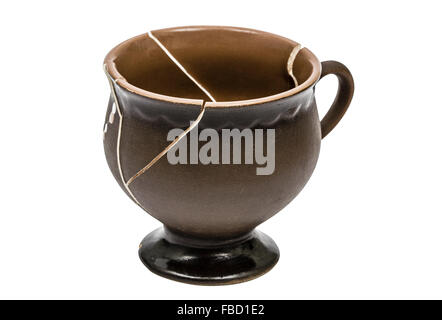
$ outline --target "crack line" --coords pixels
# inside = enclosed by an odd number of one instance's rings
[[[201,110],[197,118],[193,121],[189,127],[185,130],[173,141],[162,151],[143,168],[140,170],[133,176],[128,180],[127,185],[128,186],[137,178],[140,176],[150,168],[158,161],[172,148],[184,137],[200,122],[204,114],[205,110],[205,101],[201,107]]]
[[[298,86],[298,82],[296,78],[293,73],[293,65],[296,58],[301,49],[303,48],[301,44],[297,44],[293,49],[291,53],[287,62],[287,70],[289,74],[292,78],[296,87]]]
[[[114,101],[119,117],[119,121],[117,141],[117,163],[120,176],[121,180],[127,191],[135,202],[142,208],[146,211],[146,210],[139,202],[134,195],[125,181],[122,169],[120,155],[120,150],[121,136],[123,119],[123,115],[119,105],[114,86],[112,79],[107,70],[106,65],[105,63],[103,66],[105,74],[108,79]]]
[[[127,181],[127,187],[136,179],[143,174],[153,166],[157,162],[172,148],[194,128],[198,125],[202,118],[204,114],[206,106],[205,107],[206,101],[204,101],[201,107],[201,110],[197,118],[192,122],[190,126],[186,129],[173,141],[154,158],[150,162]],[[212,102],[216,102],[215,98],[210,94],[210,92],[201,85],[184,67],[158,39],[149,30],[148,35],[160,48],[169,58],[189,79],[195,83]]]
[[[116,107],[118,113],[120,118],[118,131],[117,144],[117,163],[121,179],[127,191],[135,202],[146,211],[147,211],[139,202],[133,194],[129,187],[131,183],[148,170],[157,162],[172,148],[194,128],[199,124],[204,114],[206,106],[206,101],[204,101],[201,107],[201,110],[197,118],[193,121],[189,127],[185,130],[153,159],[126,182],[122,170],[120,156],[120,148],[121,136],[123,117],[115,91],[112,79],[106,69],[106,64],[104,64],[104,70],[109,82]],[[209,97],[212,102],[216,102],[213,96],[193,77],[158,39],[149,30],[148,35],[163,51],[186,76],[191,80]],[[293,64],[297,55],[302,48],[301,44],[297,44],[293,49],[287,62],[287,70],[294,82],[295,86],[298,86],[298,82],[293,73]]]
[[[155,41],[155,42],[164,52],[175,64],[182,72],[200,88],[212,101],[212,102],[216,102],[216,101],[212,95],[194,78],[193,77],[170,52],[152,33],[153,32],[149,31],[148,35],[151,39]]]

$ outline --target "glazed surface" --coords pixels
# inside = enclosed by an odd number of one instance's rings
[[[246,108],[221,108],[207,109],[199,125],[199,130],[209,127],[219,130],[223,128],[275,128],[275,170],[272,175],[262,176],[256,175],[256,165],[213,164],[203,165],[181,164],[171,165],[164,156],[147,171],[130,184],[130,190],[144,209],[171,229],[178,230],[197,237],[216,238],[230,238],[249,232],[283,208],[299,193],[312,174],[319,154],[321,134],[313,90],[308,90],[301,94],[273,102]],[[142,168],[169,144],[166,138],[169,131],[174,128],[187,128],[190,122],[198,116],[201,107],[159,102],[145,97],[141,97],[116,85],[116,92],[124,118],[121,130],[120,152],[122,173],[126,181]],[[126,191],[118,169],[116,149],[119,117],[117,113],[113,125],[108,126],[105,142],[106,157],[112,172],[122,188]],[[112,112],[112,100],[110,100],[108,114]]]

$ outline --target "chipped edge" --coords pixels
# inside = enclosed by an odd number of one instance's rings
[[[110,124],[113,124],[116,111],[116,107],[114,101],[112,104],[112,108],[107,121],[104,126],[103,133],[103,142],[105,139],[108,128]]]

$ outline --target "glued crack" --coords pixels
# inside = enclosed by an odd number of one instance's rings
[[[123,119],[123,115],[121,110],[119,104],[116,94],[113,81],[107,70],[106,63],[103,67],[106,75],[108,79],[115,106],[119,116],[119,120],[117,140],[117,148],[116,152],[117,156],[117,164],[121,180],[127,191],[134,201],[142,208],[146,211],[145,209],[139,202],[134,195],[125,181],[122,169],[120,155],[120,150],[121,138]],[[107,125],[106,128],[107,130]]]
[[[185,130],[173,141],[162,151],[144,167],[128,180],[127,185],[130,185],[133,181],[144,173],[149,169],[158,161],[172,148],[183,138],[200,122],[204,114],[206,106],[205,101],[201,107],[201,110],[197,118],[193,121],[189,127]]]
[[[110,84],[115,106],[117,108],[113,108],[108,121],[113,124],[114,119],[115,109],[118,113],[120,119],[119,124],[117,142],[117,163],[121,179],[127,191],[136,203],[145,210],[145,209],[138,201],[131,191],[129,185],[148,170],[166,154],[171,149],[194,128],[197,126],[203,117],[206,107],[206,101],[203,101],[199,115],[186,130],[184,130],[181,134],[156,156],[145,166],[141,169],[126,182],[123,173],[121,165],[120,154],[121,130],[122,129],[123,115],[116,96],[114,85],[112,79],[108,73],[105,64],[104,67],[105,72]],[[149,30],[148,35],[161,49],[170,59],[189,79],[195,83],[198,87],[212,102],[216,102],[215,98],[210,93],[207,89],[198,82],[170,52]],[[302,47],[299,43],[293,49],[287,61],[287,70],[294,82],[295,87],[298,86],[298,82],[293,73],[293,65],[296,58]],[[105,128],[105,133],[107,130],[107,125]]]
[[[172,148],[194,128],[198,125],[202,118],[204,114],[206,106],[206,101],[203,101],[200,112],[197,118],[193,121],[189,127],[185,130],[173,141],[154,158],[144,167],[140,170],[127,181],[127,187],[134,181],[148,170],[157,162]],[[209,91],[197,81],[171,53],[152,33],[153,32],[149,31],[148,35],[161,49],[170,59],[190,80],[194,82],[207,97],[209,97],[212,102],[216,102],[215,98],[211,95]]]
[[[296,78],[293,73],[293,65],[296,58],[301,49],[303,48],[301,44],[297,44],[293,49],[288,59],[287,64],[287,71],[293,80],[296,88],[298,86],[298,82]]]
[[[191,80],[209,97],[212,102],[216,102],[216,101],[209,91],[202,86],[182,65],[170,52],[152,33],[153,32],[149,31],[148,35],[163,51],[172,61],[187,77]]]

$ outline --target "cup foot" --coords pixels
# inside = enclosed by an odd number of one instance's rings
[[[157,275],[173,280],[192,284],[205,285],[221,285],[238,283],[254,279],[266,273],[276,264],[279,258],[279,251],[274,241],[264,233],[255,231],[232,242],[216,243],[206,242],[202,240],[188,241],[190,238],[183,238],[172,233],[167,228],[159,228],[146,236],[140,244],[139,257],[147,268]]]

